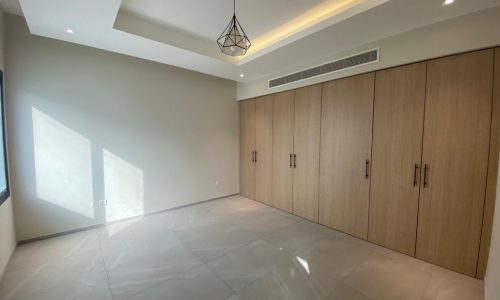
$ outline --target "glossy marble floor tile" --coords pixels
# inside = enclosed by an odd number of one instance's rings
[[[346,285],[343,284],[339,286],[326,298],[324,299],[328,300],[375,300],[363,294]]]
[[[375,299],[413,300],[422,299],[426,288],[430,282],[431,274],[401,262],[375,253],[372,253],[343,283],[366,295]]]
[[[191,253],[188,248],[182,245],[169,248],[155,247],[146,246],[132,249],[122,249],[124,251],[107,253],[103,248],[105,264],[108,274],[109,282],[112,293],[115,299],[124,299],[137,292],[150,287],[172,277],[202,265],[202,262]]]
[[[356,245],[346,243],[340,240],[326,239],[324,241],[315,243],[309,250],[305,250],[295,255],[289,260],[244,289],[239,296],[244,299],[324,299],[333,290],[359,265],[370,255],[369,251]]]
[[[160,299],[240,300],[259,299],[378,300],[412,299],[435,300],[484,300],[484,282],[415,259],[328,228],[240,196],[235,196],[147,216],[113,223],[100,228],[18,246],[0,285],[0,300],[79,299],[83,300]]]
[[[185,242],[188,248],[201,260],[205,262],[215,259],[230,251],[238,248],[257,240],[258,236],[252,232],[235,224],[231,225],[227,224],[224,226],[215,228],[208,233],[207,230],[203,230],[204,234],[193,240],[189,240]]]
[[[0,285],[0,299],[107,299],[111,299],[111,295],[107,282],[107,278],[103,262],[100,255],[88,254],[70,256],[59,260],[54,260],[32,267],[26,267],[8,271]]]
[[[484,287],[477,281],[466,278],[458,278],[454,275],[442,274],[438,275],[434,272],[424,295],[423,300],[482,300],[484,297]]]
[[[301,221],[279,230],[263,238],[265,240],[270,243],[291,253],[296,253],[299,251],[311,248],[314,244],[325,240],[328,236],[331,230],[323,226],[308,221],[302,220]]]
[[[318,292],[323,298],[330,294],[330,292],[346,279],[353,271],[365,261],[370,254],[368,250],[341,240],[333,239],[325,239],[325,240],[314,244],[310,249],[297,253],[294,257],[293,261],[295,268],[299,270],[313,285]]]
[[[199,239],[211,234],[219,232],[227,231],[235,227],[235,223],[213,216],[212,217],[201,220],[198,222],[176,228],[173,232],[177,235],[180,240],[184,242],[187,242]]]
[[[195,300],[199,299],[210,300],[226,300],[234,295],[232,291],[226,286],[224,282],[220,279],[206,267],[202,266],[180,275],[174,277],[164,282],[129,298],[131,300],[137,300],[141,299],[148,300],[166,300],[170,299],[175,300]]]
[[[72,234],[48,239],[43,240],[21,245],[18,246],[8,266],[10,270],[24,267],[35,266],[49,262],[53,260],[70,257],[76,255],[99,251],[99,243],[95,230],[88,230]]]
[[[152,217],[156,218],[162,225],[168,228],[173,229],[177,228],[191,224],[197,223],[200,221],[213,216],[213,214],[208,210],[200,204],[179,209],[159,214],[153,215]]]
[[[236,223],[246,229],[260,236],[264,236],[269,235],[281,229],[286,228],[296,223],[300,220],[298,217],[287,214],[280,211],[275,212],[267,213],[247,219],[245,218],[239,220],[235,220]]]
[[[287,260],[290,256],[288,253],[262,240],[258,241],[231,252],[222,257],[208,263],[209,268],[213,271],[229,285],[234,291],[238,291],[281,264]]]
[[[239,293],[241,299],[252,300],[267,299],[272,300],[276,299],[277,300],[287,299],[302,300],[315,299],[319,300],[323,299],[314,285],[308,278],[309,271],[306,263],[300,258],[292,258],[286,263],[274,269],[245,288]]]

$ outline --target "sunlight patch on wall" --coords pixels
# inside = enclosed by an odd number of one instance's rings
[[[32,108],[36,187],[36,193],[38,198],[89,218],[94,218],[91,155],[91,145],[90,141],[37,109]]]
[[[122,219],[143,215],[144,209],[143,171],[138,168],[110,152],[104,149],[103,154],[104,182],[106,209],[106,222],[109,222]]]

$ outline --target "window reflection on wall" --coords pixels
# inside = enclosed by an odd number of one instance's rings
[[[143,172],[135,166],[106,150],[103,151],[104,185],[106,205],[106,222],[142,215],[144,214]]]
[[[37,197],[41,199],[87,217],[94,218],[92,177],[91,154],[91,141],[63,125],[37,109],[32,107],[36,185]]]

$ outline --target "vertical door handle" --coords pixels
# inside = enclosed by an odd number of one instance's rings
[[[366,160],[365,163],[365,178],[368,179],[369,177],[369,162],[370,164],[369,160]]]
[[[252,162],[255,162],[255,151],[252,151]]]
[[[428,177],[427,179],[428,175],[429,168],[428,164],[425,164],[424,167],[424,188],[427,187],[428,187]]]
[[[294,168],[296,168],[296,154],[293,155],[294,159]]]
[[[416,162],[414,165],[414,173],[413,186],[417,186],[418,182],[417,175],[419,167],[419,166]]]
[[[289,159],[289,167],[292,168],[292,154],[290,154]]]
[[[255,162],[257,162],[257,151],[255,151]]]

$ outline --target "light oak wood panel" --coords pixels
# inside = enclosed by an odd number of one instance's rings
[[[254,200],[255,174],[255,165],[253,161],[253,152],[255,149],[255,100],[250,100],[240,101],[239,106],[240,120],[240,195]]]
[[[292,200],[293,172],[290,155],[293,155],[294,115],[294,90],[275,94],[273,97],[273,153],[272,202],[272,206],[283,210],[292,213]]]
[[[318,220],[318,194],[319,172],[320,133],[321,125],[321,85],[314,85],[295,90],[295,107],[294,130],[294,153],[296,156],[296,168],[294,168],[293,181],[293,213],[304,218],[317,222]]]
[[[480,279],[484,279],[488,260],[492,230],[495,204],[496,188],[500,147],[500,48],[497,48],[495,52],[494,79],[494,86],[492,110],[492,115],[490,141],[488,169],[486,193],[481,241],[480,248],[477,271],[476,277]]]
[[[368,240],[411,256],[415,256],[415,249],[418,211],[419,185],[424,115],[426,71],[426,63],[419,63],[376,72],[374,110],[371,178]]]
[[[255,107],[256,111],[255,116],[256,123],[255,170],[255,200],[268,205],[272,205],[272,167],[273,161],[272,157],[273,153],[273,122],[272,118],[273,114],[273,107],[272,96],[263,96],[265,97],[260,97],[255,100]]]
[[[493,62],[493,50],[486,50],[429,61],[427,69],[427,89],[422,162],[428,166],[427,176],[423,175],[428,184],[422,183],[419,210],[416,257],[421,259],[470,276],[475,276],[479,249],[485,192],[489,146],[492,98]]]
[[[319,223],[367,240],[368,224],[369,186],[369,178],[365,178],[365,161],[371,159],[371,149],[374,85],[374,72],[329,82],[323,84],[321,134],[321,157],[319,197]]]

